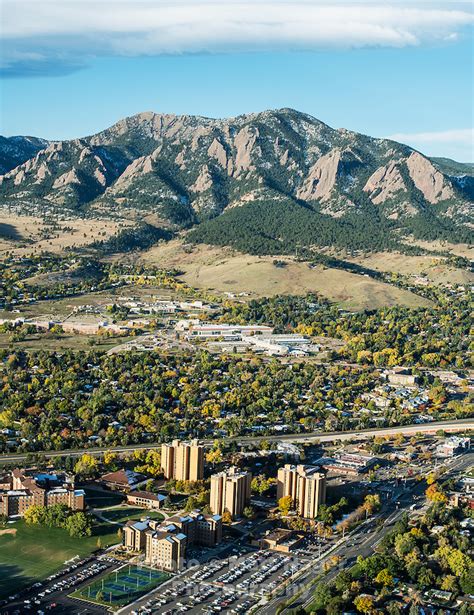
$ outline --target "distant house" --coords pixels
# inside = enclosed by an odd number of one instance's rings
[[[166,500],[166,496],[145,491],[131,491],[127,496],[127,504],[144,508],[151,510],[157,510],[161,508],[162,503]]]
[[[118,471],[106,474],[101,477],[100,482],[109,489],[127,492],[136,488],[139,483],[145,480],[145,476],[129,470],[120,470]]]
[[[449,497],[449,505],[452,507],[458,507],[461,505],[466,505],[472,510],[474,510],[474,497],[467,493],[457,492],[452,492]]]

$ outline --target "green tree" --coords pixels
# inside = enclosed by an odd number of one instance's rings
[[[71,537],[78,537],[91,536],[92,532],[92,521],[90,516],[80,511],[78,511],[70,515],[67,519],[65,524],[65,528],[68,532]]]

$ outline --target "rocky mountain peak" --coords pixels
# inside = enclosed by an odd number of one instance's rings
[[[403,221],[420,215],[434,205],[438,208],[436,214],[453,218],[457,212],[462,212],[462,221],[468,221],[472,207],[459,187],[466,183],[453,181],[423,155],[404,145],[385,139],[376,139],[345,129],[334,129],[317,119],[293,109],[285,108],[241,115],[227,119],[215,119],[196,116],[143,112],[123,119],[95,135],[75,140],[36,143],[34,154],[0,177],[2,199],[6,202],[50,207],[52,203],[75,210],[99,208],[102,214],[109,208],[116,215],[129,216],[129,212],[157,213],[158,218],[178,227],[198,223],[200,216],[216,216],[229,209],[259,202],[292,202],[329,217],[340,218],[371,211],[373,216]]]

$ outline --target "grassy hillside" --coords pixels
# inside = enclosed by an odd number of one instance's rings
[[[430,302],[410,292],[365,276],[319,265],[314,268],[305,262],[298,262],[291,258],[276,259],[271,256],[246,255],[231,249],[200,245],[192,249],[175,240],[167,244],[155,247],[143,254],[142,258],[148,262],[172,268],[177,268],[183,271],[183,279],[191,286],[220,292],[245,293],[253,297],[272,296],[282,294],[306,294],[310,292],[316,292],[351,309],[373,308],[398,304],[409,306],[428,305]]]

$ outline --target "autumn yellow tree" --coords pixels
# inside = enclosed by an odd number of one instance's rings
[[[232,521],[232,517],[231,513],[227,510],[225,510],[222,515],[222,522],[228,524],[230,524]]]
[[[438,503],[447,503],[448,499],[444,492],[440,489],[438,483],[433,483],[426,489],[425,494],[427,499],[433,502]]]
[[[371,615],[374,611],[374,601],[373,597],[367,594],[361,594],[354,599],[354,605],[358,611],[367,615]]]
[[[74,469],[75,473],[81,476],[86,477],[90,477],[94,475],[98,472],[99,466],[99,462],[95,457],[88,453],[84,453],[79,459],[76,463]]]
[[[209,451],[206,455],[206,461],[209,463],[219,463],[223,460],[223,456],[222,451],[220,448],[213,448],[213,449]]]
[[[114,465],[118,458],[117,453],[111,451],[107,451],[104,453],[103,462],[106,467],[108,467]]]
[[[292,505],[292,500],[291,496],[287,495],[289,496],[284,496],[278,500],[278,507],[280,511],[283,516],[287,516],[288,515]]]
[[[375,578],[375,582],[385,587],[389,587],[393,586],[394,581],[392,576],[387,568],[381,569]]]

